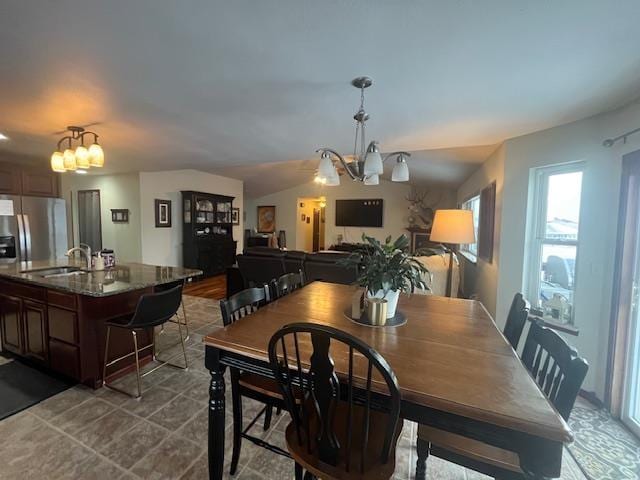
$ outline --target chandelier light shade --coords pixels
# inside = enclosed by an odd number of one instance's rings
[[[92,167],[96,167],[100,168],[104,166],[104,153],[102,148],[99,144],[95,143],[90,146],[89,150],[90,164]]]
[[[66,171],[64,165],[64,157],[62,153],[58,151],[57,151],[52,154],[51,159],[51,167],[54,172],[60,172],[58,173],[64,172]]]
[[[339,186],[340,184],[340,178],[336,168],[332,166],[332,172],[330,176],[327,176],[325,180],[326,180],[324,184],[328,186]]]
[[[332,174],[331,169],[335,170],[335,164],[339,163],[342,167],[340,173],[346,173],[353,181],[357,181],[367,185],[379,185],[379,176],[384,173],[384,163],[390,158],[397,158],[397,162],[393,169],[391,181],[398,182],[409,181],[409,172],[406,158],[411,157],[410,153],[402,151],[389,153],[383,157],[380,152],[378,142],[372,141],[367,145],[365,138],[365,125],[370,116],[364,109],[364,90],[372,85],[373,81],[370,77],[363,76],[353,79],[351,83],[354,87],[360,89],[361,95],[360,107],[353,117],[356,122],[356,127],[353,160],[348,161],[334,149],[322,147],[317,150],[321,155],[317,176],[327,181],[323,184],[328,186],[339,185],[339,175],[336,171],[337,181],[330,179]],[[320,183],[317,179],[316,183]]]
[[[409,181],[409,171],[408,166],[404,157],[404,155],[400,154],[397,159],[397,161],[393,168],[392,175],[392,181],[397,182],[405,182]]]
[[[85,131],[84,127],[70,126],[66,128],[69,133],[59,140],[56,151],[52,154],[50,162],[52,171],[61,173],[67,171],[77,171],[80,173],[84,173],[92,167],[102,167],[104,164],[104,153],[101,146],[98,143],[98,136],[95,132]],[[84,145],[84,139],[85,135],[93,135],[94,143],[87,149]],[[61,154],[61,146],[66,142],[66,148]],[[76,140],[80,143],[74,150],[73,144]]]
[[[77,168],[82,169],[89,169],[90,167],[89,156],[89,152],[85,146],[81,145],[76,148],[75,153],[76,162]]]
[[[68,148],[63,152],[63,163],[65,170],[71,171],[75,171],[77,169],[77,165],[75,156],[75,152],[72,149]]]

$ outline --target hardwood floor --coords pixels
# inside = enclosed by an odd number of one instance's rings
[[[196,296],[201,297],[218,300],[226,298],[226,276],[223,274],[220,275],[189,283],[185,287],[183,293],[186,295]]]

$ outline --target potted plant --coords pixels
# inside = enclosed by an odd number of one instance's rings
[[[423,279],[429,272],[422,263],[415,259],[413,255],[409,253],[409,240],[405,235],[401,235],[393,242],[391,236],[387,237],[384,243],[374,238],[362,234],[363,247],[346,259],[340,262],[346,265],[357,265],[359,269],[358,284],[366,289],[367,298],[384,298],[387,302],[387,318],[393,318],[395,314],[400,292],[409,293],[413,292],[416,287],[428,290],[428,286]]]

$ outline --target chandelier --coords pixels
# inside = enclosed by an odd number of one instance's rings
[[[101,146],[98,143],[98,136],[95,132],[85,131],[84,127],[72,126],[68,126],[67,130],[69,134],[60,139],[57,144],[57,148],[51,157],[51,167],[54,172],[58,172],[75,171],[82,172],[87,170],[91,167],[103,167],[104,163],[104,153]],[[86,148],[84,139],[86,135],[93,135],[93,144]],[[78,142],[79,144],[74,151],[73,146],[73,142]],[[65,142],[67,148],[62,152],[62,147]]]
[[[361,93],[361,99],[360,108],[353,117],[356,123],[354,150],[352,159],[348,161],[341,155],[331,148],[320,148],[315,151],[322,154],[314,182],[329,186],[336,186],[340,184],[340,175],[344,172],[354,181],[359,181],[366,185],[379,185],[379,176],[383,173],[383,164],[390,158],[395,158],[396,162],[393,169],[391,180],[395,182],[405,182],[409,180],[409,169],[406,161],[410,153],[402,151],[393,152],[386,155],[384,160],[380,153],[378,141],[371,141],[366,147],[365,134],[365,124],[370,117],[364,108],[364,90],[372,85],[373,81],[370,77],[363,76],[353,79],[351,83],[354,87],[359,88]]]

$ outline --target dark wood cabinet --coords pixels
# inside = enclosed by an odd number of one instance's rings
[[[228,267],[235,263],[236,243],[233,238],[232,211],[234,197],[191,191],[182,191],[183,235],[183,263],[185,267],[203,270],[205,277],[224,273]]]
[[[22,170],[21,177],[22,195],[32,196],[59,197],[59,175],[53,172],[40,169],[29,168]]]
[[[24,355],[32,358],[44,363],[48,363],[48,347],[47,308],[45,304],[34,302],[27,300],[23,300],[22,313],[24,341]]]
[[[0,295],[0,327],[2,331],[2,349],[19,355],[23,355],[22,319],[22,299],[8,295]]]
[[[4,162],[0,162],[0,194],[51,197],[58,197],[60,192],[59,183],[60,179],[60,175],[48,169],[47,165],[39,167],[26,166],[18,163]]]

